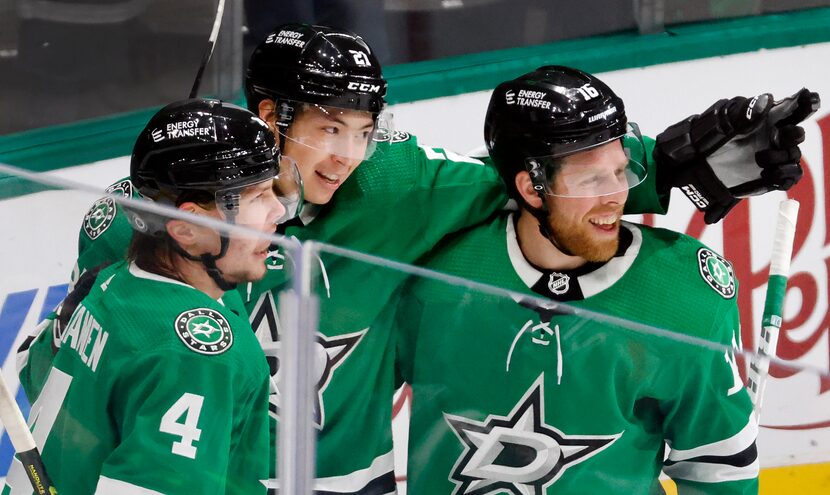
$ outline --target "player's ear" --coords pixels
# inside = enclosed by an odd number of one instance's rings
[[[166,223],[166,230],[169,236],[186,250],[188,247],[193,246],[198,243],[201,237],[199,233],[201,229],[199,226],[183,220],[173,219]],[[204,210],[196,204],[191,202],[186,202],[179,206],[179,209],[189,213],[197,214]]]
[[[529,174],[527,171],[520,171],[515,177],[515,186],[518,192],[527,204],[535,208],[542,208],[542,200],[533,186],[533,184]]]
[[[180,245],[187,250],[187,247],[193,245],[195,240],[195,230],[192,225],[181,220],[171,220],[166,225],[166,229],[169,236]]]
[[[264,99],[259,102],[258,109],[258,114],[261,119],[267,123],[273,132],[275,132],[276,111],[275,110],[276,108],[274,100],[268,99]]]

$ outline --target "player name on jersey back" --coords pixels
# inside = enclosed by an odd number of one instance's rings
[[[62,347],[69,347],[76,351],[82,361],[94,372],[102,355],[110,334],[105,330],[101,326],[84,305],[80,304],[71,317],[62,338]]]

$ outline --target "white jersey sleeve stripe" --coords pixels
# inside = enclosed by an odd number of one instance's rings
[[[704,456],[731,456],[743,452],[747,449],[755,442],[758,435],[758,427],[757,416],[752,412],[745,427],[736,434],[729,438],[712,443],[703,445],[687,450],[676,449],[672,447],[668,457],[668,461],[673,462],[678,462]]]
[[[95,495],[163,495],[162,493],[148,489],[126,482],[101,476],[96,488]]]

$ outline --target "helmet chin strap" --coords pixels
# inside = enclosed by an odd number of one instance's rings
[[[220,244],[220,252],[216,255],[208,253],[204,253],[200,255],[192,255],[183,249],[178,243],[174,242],[174,247],[177,252],[184,257],[192,261],[201,262],[205,267],[206,272],[220,289],[227,292],[236,288],[237,284],[228,281],[223,277],[223,273],[215,263],[227,253],[230,241],[228,236],[219,232]],[[235,224],[235,212],[226,211],[226,221],[231,224]]]
[[[218,255],[214,255],[209,253],[205,253],[197,256],[189,253],[182,248],[179,244],[174,242],[174,249],[182,256],[191,261],[201,262],[205,266],[206,272],[222,291],[228,291],[236,288],[237,284],[229,282],[224,278],[221,270],[216,266],[216,261],[222,258],[227,252],[229,244],[229,238],[220,233],[220,251]]]
[[[220,253],[215,256],[208,253],[205,253],[200,256],[200,260],[204,265],[208,274],[218,287],[224,291],[229,291],[235,289],[238,284],[229,282],[223,277],[223,272],[216,266],[216,261],[225,255],[227,251],[229,243],[229,239],[224,235],[220,234]]]

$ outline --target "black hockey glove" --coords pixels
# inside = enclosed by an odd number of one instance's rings
[[[659,193],[668,193],[671,187],[677,187],[703,212],[706,224],[718,223],[743,197],[762,194],[774,190],[787,190],[798,182],[803,173],[800,163],[801,153],[798,146],[804,139],[804,129],[798,125],[820,107],[819,95],[804,88],[793,95],[780,101],[775,101],[768,93],[749,99],[742,97],[720,100],[700,115],[695,115],[673,125],[657,136],[654,156],[658,164],[657,177]]]

